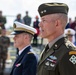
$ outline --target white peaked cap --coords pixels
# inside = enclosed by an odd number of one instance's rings
[[[37,30],[36,29],[32,27],[19,22],[15,21],[13,27],[14,27],[14,31],[10,34],[14,35],[19,34],[24,32],[29,33],[33,35],[37,33]]]
[[[67,35],[75,35],[75,30],[74,30],[70,28],[66,29],[65,29],[64,33],[65,37]]]

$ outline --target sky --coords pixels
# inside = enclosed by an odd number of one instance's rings
[[[38,6],[43,3],[44,3],[48,2],[46,3],[51,2],[61,2],[66,3],[69,7],[69,11],[68,15],[70,19],[71,17],[73,21],[74,19],[74,18],[76,15],[76,0],[0,0],[0,10],[4,11],[3,12],[3,15],[6,16],[7,19],[6,28],[10,28],[8,27],[13,26],[13,23],[15,19],[17,14],[20,13],[21,13],[22,17],[26,16],[25,15],[25,11],[29,10],[27,11],[29,11],[29,16],[33,17],[32,18],[32,21],[35,20],[35,16],[38,15],[39,16],[38,12],[37,9],[38,11]]]

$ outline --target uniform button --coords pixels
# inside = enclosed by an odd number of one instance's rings
[[[55,44],[55,47],[57,47],[57,44]]]

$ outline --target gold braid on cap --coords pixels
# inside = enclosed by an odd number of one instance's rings
[[[16,24],[14,22],[13,28],[16,28]]]
[[[19,28],[14,28],[15,31],[24,31],[30,33],[34,35],[35,33],[32,31],[24,28],[18,27]]]

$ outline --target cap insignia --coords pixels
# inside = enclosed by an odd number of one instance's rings
[[[16,28],[16,24],[14,23],[13,27]]]
[[[43,11],[41,11],[41,14],[43,14]]]

